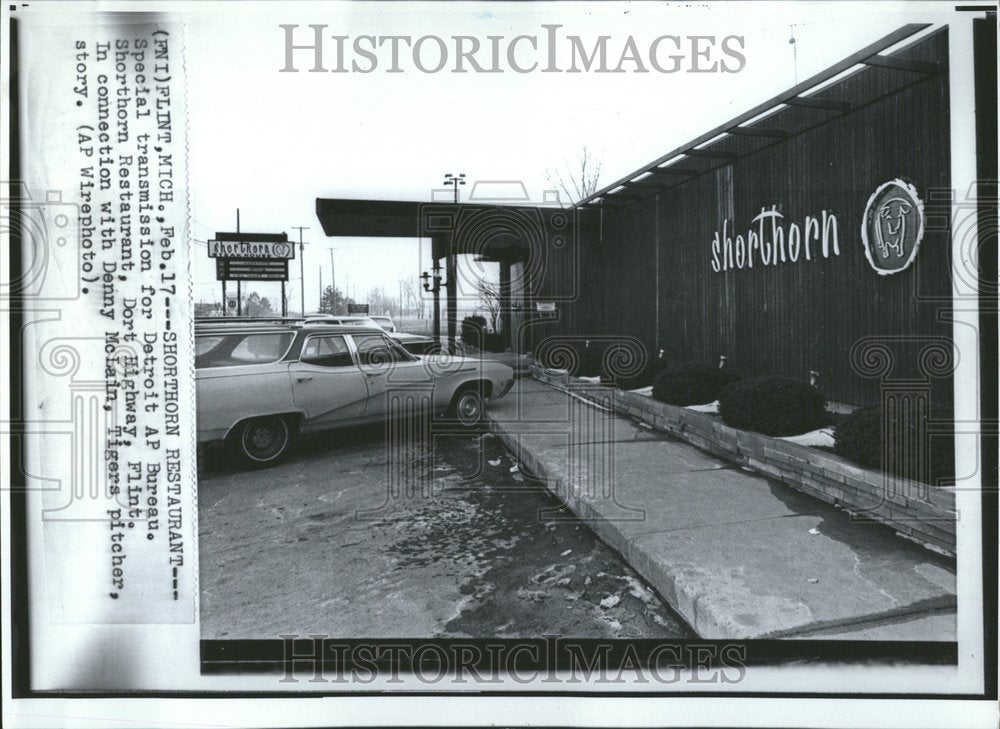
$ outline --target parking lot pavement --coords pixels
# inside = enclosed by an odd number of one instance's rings
[[[273,638],[281,634],[321,634],[337,637],[538,637],[544,635],[602,638],[692,637],[690,630],[615,553],[568,513],[552,514],[561,505],[540,484],[524,476],[498,440],[487,434],[437,435],[432,442],[387,449],[382,429],[328,434],[302,444],[284,465],[261,471],[242,471],[207,463],[199,480],[201,622],[203,639]],[[423,492],[387,499],[387,487],[396,469],[409,473],[408,483],[424,486]]]

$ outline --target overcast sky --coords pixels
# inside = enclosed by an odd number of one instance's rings
[[[233,230],[238,207],[243,231],[286,232],[297,241],[296,225],[304,225],[307,310],[318,297],[319,266],[329,284],[330,248],[335,248],[337,282],[362,293],[378,285],[395,292],[399,278],[415,277],[427,266],[426,247],[405,241],[325,238],[314,213],[316,197],[430,201],[445,172],[464,172],[471,181],[519,180],[535,201],[549,188],[545,171],[574,162],[584,144],[601,159],[604,185],[814,74],[908,22],[934,20],[927,5],[859,3],[578,4],[568,2],[527,4],[449,3],[445,5],[403,4],[294,5],[279,13],[265,3],[186,14],[190,128],[190,176],[195,238],[204,241],[220,230]],[[610,64],[615,64],[629,35],[644,54],[657,35],[742,36],[746,65],[737,73],[513,73],[449,73],[421,74],[403,48],[404,73],[384,73],[390,56],[379,50],[379,68],[373,73],[306,73],[311,55],[297,51],[298,73],[278,73],[284,64],[284,33],[279,24],[300,24],[302,42],[310,40],[308,24],[326,24],[328,36],[397,35],[476,36],[486,45],[486,36],[545,35],[542,24],[561,24],[558,34],[579,36],[589,49],[600,35],[608,35]],[[219,298],[219,290],[205,248],[197,247],[195,300]],[[299,264],[292,263],[291,302],[298,309]],[[254,284],[262,294],[277,298],[278,284]],[[558,64],[568,67],[568,44],[561,44]]]

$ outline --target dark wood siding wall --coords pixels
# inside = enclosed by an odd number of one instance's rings
[[[950,345],[951,243],[944,197],[949,187],[949,110],[947,80],[947,35],[941,32],[916,47],[911,56],[941,63],[942,72],[929,76],[914,74],[913,83],[881,96],[881,68],[848,80],[843,88],[864,98],[878,98],[813,128],[698,175],[683,184],[614,211],[605,208],[603,226],[584,226],[579,237],[580,297],[561,306],[559,322],[538,327],[536,334],[554,334],[574,338],[625,335],[638,337],[652,355],[662,347],[671,361],[698,360],[716,364],[721,354],[744,376],[775,374],[806,380],[811,369],[820,372],[820,383],[829,399],[854,404],[878,402],[880,381],[927,379],[927,357],[941,356]],[[726,220],[731,237],[746,236],[753,217],[773,204],[784,217],[782,225],[803,224],[806,215],[820,219],[824,210],[837,217],[840,255],[825,259],[814,249],[813,259],[720,272],[713,271],[711,242]],[[866,260],[860,233],[866,201],[879,185],[899,177],[913,182],[926,206],[926,232],[913,266],[900,274],[879,277]],[[852,349],[867,338],[870,357],[890,356],[893,367],[880,378],[861,372],[852,361]],[[539,301],[563,272],[548,270],[537,288]],[[946,374],[935,379],[936,400],[950,396],[950,382]],[[826,114],[822,109],[793,109],[800,114]],[[746,140],[732,138],[734,152]]]

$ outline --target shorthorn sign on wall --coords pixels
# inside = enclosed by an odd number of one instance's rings
[[[785,224],[783,215],[774,204],[769,210],[762,207],[760,213],[752,219],[746,237],[738,235],[733,239],[729,230],[729,220],[724,221],[721,233],[716,231],[711,243],[712,269],[716,272],[773,265],[789,262],[810,261],[820,256],[826,258],[840,255],[837,216],[823,209],[819,217],[806,215],[801,226],[795,222]]]
[[[896,179],[879,186],[869,199],[865,211],[861,232],[866,256],[871,266],[881,275],[898,273],[906,269],[915,259],[924,231],[924,210],[922,202],[915,187],[902,179]]]

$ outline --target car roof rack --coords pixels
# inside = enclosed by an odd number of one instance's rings
[[[380,327],[354,324],[342,324],[335,321],[328,321],[298,317],[195,317],[195,334],[215,334],[239,331],[248,331],[275,332],[326,327],[339,332],[348,333],[385,333]]]
[[[250,323],[291,323],[304,321],[304,317],[234,317],[195,317],[195,324],[227,324]]]

